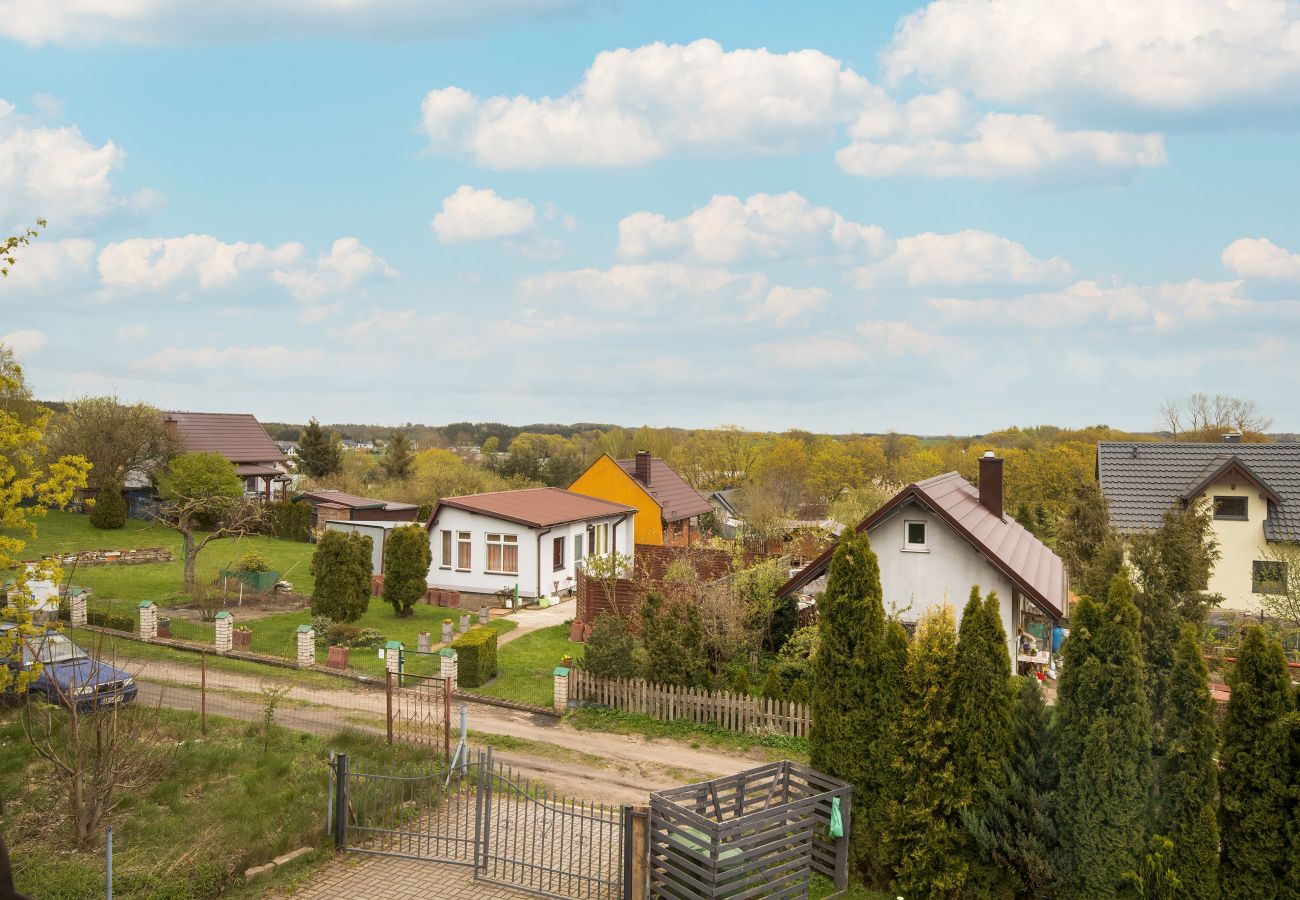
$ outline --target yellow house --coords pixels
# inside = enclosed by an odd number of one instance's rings
[[[604,453],[569,486],[568,490],[591,497],[635,507],[635,543],[649,545],[690,545],[693,522],[698,527],[698,516],[712,511],[711,504],[680,477],[665,461],[642,451],[633,459],[616,460]]]

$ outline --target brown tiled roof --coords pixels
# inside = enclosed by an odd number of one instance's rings
[[[240,476],[273,476],[280,479],[289,480],[287,476],[280,470],[273,467],[251,464],[237,464],[235,467],[236,474]]]
[[[296,498],[306,498],[320,503],[331,504],[353,509],[413,510],[419,507],[415,504],[392,501],[387,501],[363,497],[332,489],[321,489],[319,490],[305,491],[297,495]]]
[[[1054,552],[1009,516],[997,516],[979,502],[978,489],[954,471],[910,485],[856,527],[858,532],[868,531],[909,500],[915,500],[942,518],[1024,593],[1051,614],[1062,618],[1068,609],[1067,583],[1064,563]],[[784,596],[820,576],[828,568],[834,545],[792,578],[777,593]]]
[[[285,456],[252,414],[203,413],[174,411],[166,411],[161,414],[165,422],[173,422],[178,440],[186,452],[215,452],[235,463],[261,463],[286,461]]]
[[[585,496],[558,488],[548,487],[486,493],[440,499],[430,519],[430,526],[436,518],[441,507],[446,506],[467,510],[534,527],[548,527],[582,520],[612,516],[635,511],[633,507]]]
[[[661,458],[651,457],[650,484],[642,484],[635,474],[636,459],[616,460],[617,465],[642,486],[661,507],[663,522],[674,522],[711,512],[712,506],[707,499],[697,492]]]

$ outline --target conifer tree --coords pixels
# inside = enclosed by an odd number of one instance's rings
[[[1123,571],[1112,580],[1104,605],[1085,596],[1073,610],[1071,634],[1063,648],[1064,666],[1059,684],[1057,710],[1057,742],[1060,777],[1055,804],[1061,851],[1062,895],[1068,898],[1115,898],[1140,870],[1147,843],[1146,814],[1150,790],[1150,716],[1139,636],[1139,617],[1128,577]]]
[[[370,598],[372,567],[372,538],[353,532],[330,531],[322,533],[310,564],[310,570],[315,580],[311,603],[312,616],[323,616],[335,622],[354,622],[367,611]]]
[[[109,479],[102,484],[96,494],[95,504],[91,512],[90,521],[93,527],[107,530],[124,528],[127,516],[127,507],[122,495],[122,483],[115,479]]]
[[[311,478],[318,479],[339,473],[342,469],[342,451],[336,435],[326,432],[313,417],[301,432],[297,454],[297,467],[299,471]]]
[[[415,604],[428,590],[427,579],[432,558],[429,535],[422,526],[414,524],[395,528],[390,532],[384,550],[384,578],[382,592],[383,599],[392,606],[396,615],[400,617],[412,616]]]
[[[890,840],[896,849],[897,867],[892,890],[903,896],[932,897],[959,897],[965,894],[969,865],[968,855],[962,852],[966,834],[961,821],[962,789],[958,782],[953,752],[958,725],[955,707],[956,661],[957,650],[956,631],[951,607],[945,605],[926,612],[920,620],[909,653],[906,672],[908,685],[907,702],[899,726],[899,754],[894,763],[903,783],[902,799],[894,805],[894,822]]]
[[[381,465],[384,474],[387,478],[397,481],[404,481],[410,477],[415,458],[412,449],[410,440],[405,432],[399,431],[394,433],[389,440]]]
[[[1167,744],[1164,766],[1161,772],[1159,832],[1171,842],[1170,864],[1181,885],[1181,896],[1194,900],[1216,900],[1219,896],[1218,876],[1217,773],[1214,759],[1217,737],[1207,670],[1195,627],[1188,624],[1184,629],[1176,650],[1168,691],[1166,732]]]
[[[1247,630],[1237,651],[1237,661],[1227,676],[1231,693],[1224,723],[1221,762],[1219,827],[1221,840],[1220,877],[1221,895],[1226,898],[1278,897],[1289,876],[1287,854],[1287,789],[1296,776],[1287,770],[1289,751],[1282,720],[1294,707],[1282,647],[1255,625]]]

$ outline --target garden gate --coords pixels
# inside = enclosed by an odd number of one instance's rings
[[[396,674],[390,671],[386,675],[387,737],[390,744],[395,740],[426,746],[441,754],[442,760],[450,760],[452,755],[451,730],[451,707],[452,685],[450,679],[434,676]]]

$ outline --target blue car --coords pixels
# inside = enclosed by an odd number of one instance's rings
[[[17,656],[3,661],[12,670],[28,670],[38,659],[42,665],[40,673],[28,686],[27,693],[30,698],[69,705],[75,703],[79,709],[90,709],[102,706],[127,704],[135,700],[138,689],[131,675],[123,670],[94,658],[65,635],[54,630],[30,639]],[[0,624],[0,633],[12,629],[13,624]]]

